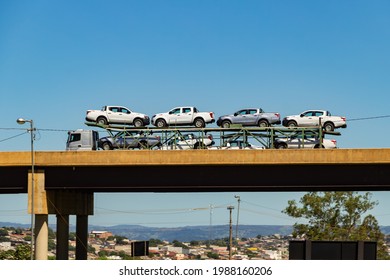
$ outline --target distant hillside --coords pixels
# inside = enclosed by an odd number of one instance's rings
[[[142,240],[157,239],[170,241],[177,240],[183,242],[188,242],[194,240],[204,240],[224,238],[229,236],[229,225],[201,226],[190,226],[174,228],[167,228],[147,227],[123,225],[117,225],[119,226],[105,227],[94,227],[93,230],[106,230],[118,235],[124,236],[134,240]],[[286,235],[290,234],[292,230],[291,226],[254,225],[253,225],[241,225],[238,229],[238,236],[247,238],[252,237],[276,234]],[[234,228],[234,237],[235,235],[235,226]]]
[[[134,225],[101,226],[89,225],[89,230],[103,230],[112,232],[115,235],[121,235],[133,240],[142,240],[157,239],[170,241],[177,240],[183,242],[188,242],[194,240],[203,240],[216,239],[228,237],[229,233],[229,225],[199,226],[192,226],[169,228],[149,227]],[[238,236],[248,238],[255,237],[259,235],[265,236],[274,234],[289,235],[292,231],[292,226],[270,225],[239,225],[238,232]],[[0,222],[0,227],[30,228],[30,224],[23,224]],[[382,226],[381,229],[384,234],[390,234],[390,226]],[[76,227],[72,224],[70,227],[70,231],[74,232]],[[54,225],[49,225],[54,231],[57,226]],[[233,236],[235,236],[235,227],[233,227]]]
[[[149,227],[134,225],[99,226],[89,225],[89,230],[108,231],[112,232],[115,235],[121,235],[133,240],[142,240],[157,239],[169,241],[177,240],[183,242],[188,242],[194,240],[204,240],[224,238],[229,236],[229,225],[199,226],[191,226],[170,228],[170,227],[163,228],[159,227]],[[286,235],[290,234],[292,230],[292,226],[254,225],[239,225],[238,232],[238,236],[247,238],[252,237],[276,234]],[[29,228],[30,224],[21,224],[0,222],[0,226],[20,228]],[[70,225],[70,231],[75,231],[75,225]],[[56,229],[56,225],[48,225],[54,230]],[[234,237],[235,235],[235,226],[234,228]]]

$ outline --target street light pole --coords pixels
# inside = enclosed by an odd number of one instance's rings
[[[232,211],[234,208],[234,206],[228,206],[227,209],[228,209],[230,214],[229,215],[229,260],[231,260],[232,256],[232,244],[233,246],[232,241]]]
[[[26,123],[27,122],[31,123],[30,124],[30,129],[28,129],[31,135],[31,143],[30,147],[31,153],[31,253],[30,257],[32,261],[34,258],[34,253],[35,233],[34,235],[35,227],[34,206],[34,175],[35,171],[34,169],[35,165],[34,152],[34,132],[35,130],[33,120],[27,120],[22,118],[18,118],[20,119],[17,119],[17,123],[21,125]]]

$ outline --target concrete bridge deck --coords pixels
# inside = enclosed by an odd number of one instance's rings
[[[338,149],[332,150],[318,149],[270,150],[219,150],[153,151],[148,150],[130,151],[116,150],[118,151],[58,152],[35,152],[35,168],[45,171],[45,190],[80,190],[96,192],[113,192],[117,191],[134,192],[229,191],[293,191],[316,190],[390,190],[390,149]],[[0,157],[0,192],[27,192],[27,172],[31,165],[31,154],[27,152],[1,152]]]
[[[125,150],[103,151],[80,151],[76,152],[66,151],[49,151],[35,152],[35,165],[43,167],[56,166],[93,166],[160,165],[238,165],[242,164],[269,165],[281,164],[286,165],[305,164],[390,164],[390,149],[381,149],[306,149],[276,150],[272,149],[262,150],[187,150],[183,151],[177,150],[166,151],[134,150],[129,151]],[[0,167],[6,167],[31,166],[31,152],[0,152]]]

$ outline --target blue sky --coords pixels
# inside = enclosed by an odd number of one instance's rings
[[[269,112],[279,112],[282,117],[299,113],[307,109],[327,109],[333,114],[347,117],[348,126],[337,139],[339,148],[389,148],[389,117],[370,119],[370,117],[389,116],[390,15],[390,1],[370,1],[348,0],[310,1],[221,0],[109,1],[90,0],[44,1],[5,0],[0,2],[0,92],[3,106],[0,121],[0,151],[30,150],[28,134],[7,140],[23,132],[15,120],[20,117],[33,119],[38,130],[35,150],[65,150],[66,131],[86,127],[84,121],[86,109],[100,109],[104,105],[122,105],[151,116],[181,105],[193,105],[203,111],[214,111],[217,116],[233,112],[245,106],[260,107]],[[280,213],[290,199],[298,199],[303,193],[244,193],[146,194],[95,194],[95,215],[89,219],[91,224],[141,224],[147,226],[175,226],[207,224],[226,224],[228,220],[227,204],[238,205],[234,195],[241,195],[240,222],[247,224],[291,224],[295,221]],[[0,221],[28,222],[26,195],[2,195],[0,199]],[[380,201],[374,212],[381,224],[390,225],[389,193],[375,193],[373,199]],[[210,215],[209,205],[215,207]]]

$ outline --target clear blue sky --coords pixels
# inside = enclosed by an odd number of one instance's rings
[[[64,150],[68,130],[86,128],[84,121],[86,109],[99,109],[104,105],[122,105],[151,116],[181,105],[193,105],[202,110],[215,112],[216,116],[233,112],[245,106],[262,107],[265,111],[280,112],[282,117],[310,109],[327,109],[335,115],[347,116],[348,126],[337,139],[339,148],[389,148],[389,117],[361,120],[357,119],[389,115],[390,91],[389,75],[390,69],[390,1],[331,0],[323,1],[301,0],[290,1],[240,0],[165,0],[67,1],[35,0],[2,0],[0,4],[0,89],[2,109],[0,121],[0,151],[30,150],[29,134],[6,140],[23,132],[16,123],[18,117],[33,119],[38,130],[35,150]],[[240,224],[291,224],[295,222],[279,212],[286,206],[289,199],[298,199],[303,193],[244,193],[146,194],[95,194],[95,215],[90,218],[90,224],[106,225],[125,224],[138,224],[148,226],[208,225],[211,219],[213,224],[228,224],[227,204],[238,205],[234,195],[241,195]],[[1,195],[0,200],[0,221],[28,222],[26,195]],[[374,192],[373,199],[380,201],[374,212],[381,225],[390,225],[390,194]],[[209,204],[215,207],[210,215]]]

